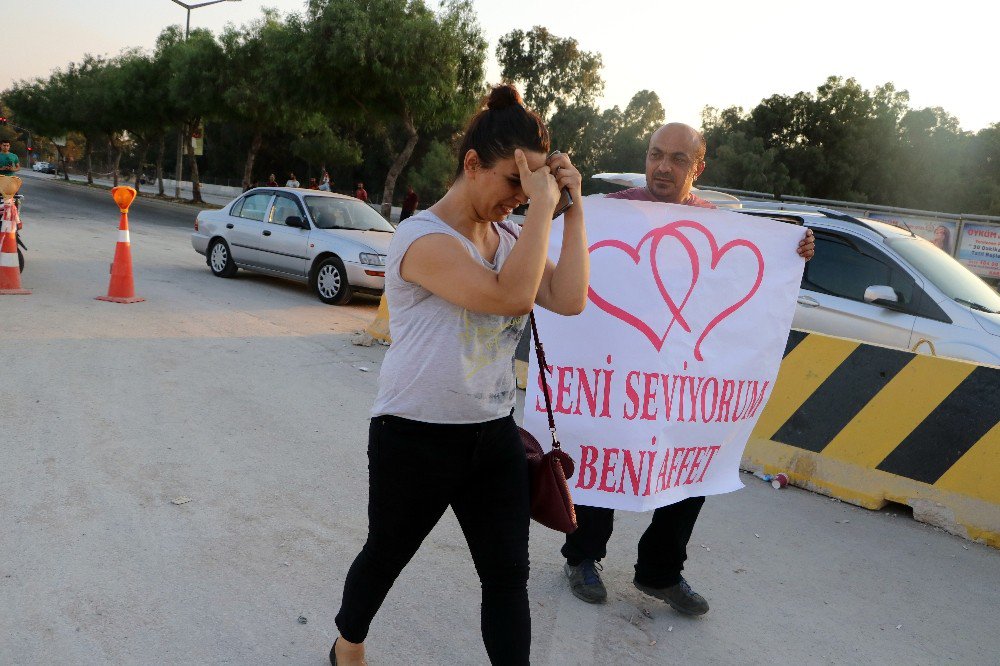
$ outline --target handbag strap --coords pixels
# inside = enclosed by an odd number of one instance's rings
[[[551,404],[551,398],[546,377],[546,375],[549,371],[546,361],[543,346],[539,338],[534,313],[530,311],[529,316],[529,321],[539,368],[539,375],[541,380],[549,425],[549,429],[552,437],[552,445],[554,449],[559,449],[560,445],[557,435],[553,412]]]
[[[561,449],[557,434],[551,402],[551,398],[545,373],[549,372],[545,357],[543,346],[540,341],[533,311],[529,313],[529,323],[539,368],[539,374],[543,389],[543,395],[546,407],[550,433],[552,438],[552,449]],[[517,240],[518,236],[507,225],[507,220],[499,222],[497,226],[505,231]]]

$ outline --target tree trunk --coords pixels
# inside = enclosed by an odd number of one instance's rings
[[[93,149],[91,140],[87,138],[86,145],[86,153],[87,175],[87,182],[90,186],[94,184],[93,178],[92,161],[92,153]]]
[[[262,143],[262,132],[258,128],[255,132],[251,142],[244,168],[243,183],[243,191],[249,190],[252,180],[252,171],[256,155]]]
[[[65,152],[63,148],[58,145],[55,145],[58,157],[59,162],[62,166],[64,180],[68,181],[69,179],[67,169],[67,162]]]
[[[418,141],[419,137],[410,117],[406,115],[403,120],[404,128],[408,137],[405,145],[394,161],[386,177],[381,208],[381,214],[386,220],[391,222],[391,213],[393,196],[396,180],[408,162]]]
[[[165,196],[163,179],[163,165],[165,153],[165,134],[161,134],[156,163],[156,176],[158,191],[158,196],[163,197]]]
[[[144,171],[144,163],[146,155],[148,151],[149,144],[148,140],[143,139],[139,145],[138,158],[138,167],[134,175],[134,181],[133,186],[138,192],[140,189],[140,179]]]
[[[111,156],[111,169],[113,182],[113,186],[116,187],[119,185],[119,170],[122,148],[112,140],[109,139],[108,146]]]
[[[201,194],[198,165],[194,150],[193,141],[187,140],[187,151],[190,163],[190,170],[192,186],[192,197],[191,201],[194,203],[204,203]]]

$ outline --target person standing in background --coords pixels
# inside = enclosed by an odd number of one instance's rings
[[[401,222],[414,214],[419,203],[419,199],[418,196],[411,185],[407,185],[407,194],[405,195],[399,220]]]
[[[9,140],[0,141],[0,175],[13,176],[20,168],[19,159],[17,155],[10,151],[11,145]]]
[[[363,182],[358,182],[355,190],[354,197],[368,204],[369,200],[367,191],[365,190]]]

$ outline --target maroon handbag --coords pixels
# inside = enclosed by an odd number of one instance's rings
[[[577,523],[574,505],[567,481],[575,473],[574,459],[561,449],[556,430],[546,376],[549,371],[545,360],[544,351],[539,339],[533,313],[528,316],[536,353],[552,441],[552,449],[545,454],[536,438],[523,428],[519,429],[528,462],[530,491],[530,511],[532,519],[547,527],[560,532],[570,533],[576,530]]]

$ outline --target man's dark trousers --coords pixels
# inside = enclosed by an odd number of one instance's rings
[[[687,558],[687,545],[700,511],[705,501],[705,497],[693,497],[655,510],[651,523],[639,541],[635,581],[648,587],[663,588],[677,584],[680,580],[684,562]],[[571,566],[575,566],[584,560],[600,560],[606,556],[606,548],[613,531],[614,513],[612,509],[575,505],[579,528],[568,536],[561,552]]]

